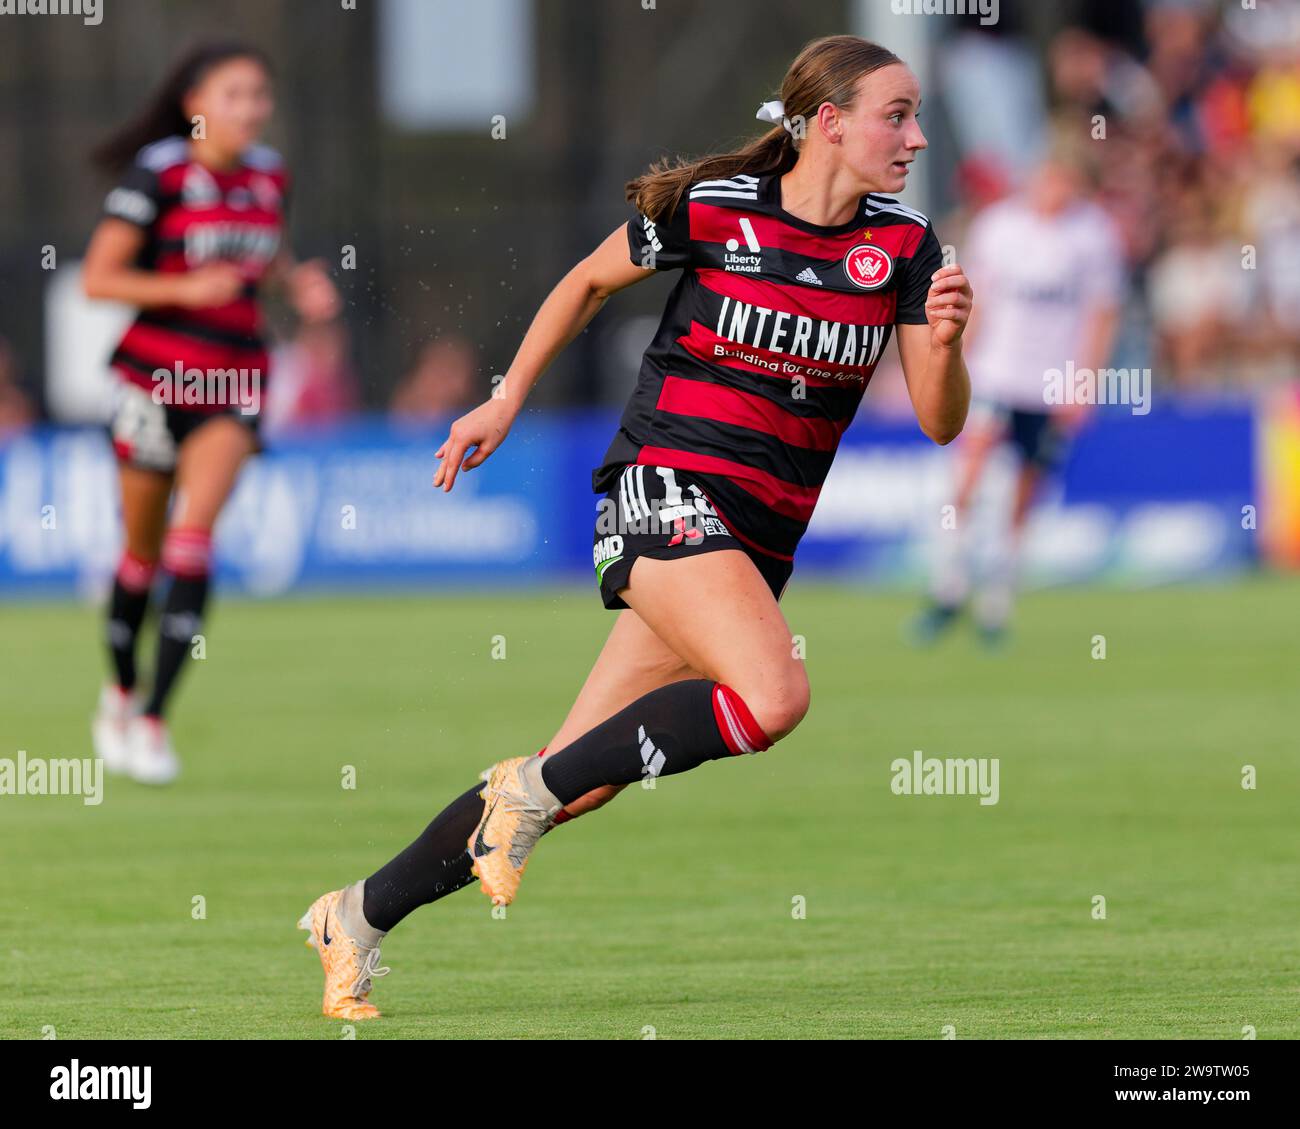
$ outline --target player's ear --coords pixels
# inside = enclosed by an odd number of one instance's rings
[[[844,130],[840,110],[834,103],[825,102],[818,108],[817,119],[824,136],[833,143],[839,143],[842,139]]]

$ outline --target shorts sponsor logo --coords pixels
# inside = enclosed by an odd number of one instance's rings
[[[892,276],[894,268],[894,261],[888,253],[879,247],[868,244],[861,244],[851,249],[847,254],[844,261],[845,272],[850,281],[860,288],[867,290],[877,290],[884,286]]]
[[[593,548],[593,563],[596,570],[598,580],[603,577],[603,573],[609,565],[622,558],[624,547],[623,537],[618,535],[611,535],[596,542]]]
[[[637,464],[628,467],[622,472],[612,497],[600,499],[595,532],[609,539],[611,535],[665,535],[673,538],[671,545],[684,540],[689,544],[697,544],[707,535],[729,535],[728,530],[701,489],[692,482],[683,487],[677,482],[675,469]],[[656,474],[663,482],[662,492],[654,490],[653,478]]]

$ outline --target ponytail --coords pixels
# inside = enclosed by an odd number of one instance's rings
[[[745,173],[757,176],[775,172],[782,175],[794,167],[798,156],[792,134],[782,126],[778,126],[733,153],[709,156],[691,161],[678,158],[657,160],[649,170],[626,184],[626,199],[653,222],[660,222],[674,213],[691,184],[704,180],[726,179]]]
[[[657,160],[644,174],[626,183],[626,199],[656,224],[672,216],[692,184],[704,180],[727,179],[742,174],[757,176],[786,173],[795,167],[802,142],[794,129],[781,124],[734,152],[689,160],[678,158]],[[878,69],[903,61],[887,48],[855,36],[839,35],[815,40],[806,45],[792,64],[780,87],[786,114],[801,126],[812,119],[825,101],[847,109],[855,102],[859,80]]]

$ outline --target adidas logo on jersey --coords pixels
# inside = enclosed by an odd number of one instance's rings
[[[807,283],[819,286],[824,285],[822,281],[816,274],[810,266],[796,276],[796,280]]]

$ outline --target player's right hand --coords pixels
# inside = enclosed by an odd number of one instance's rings
[[[199,267],[180,278],[180,291],[178,304],[187,308],[207,308],[227,305],[238,297],[245,284],[244,275],[234,264],[226,262],[216,262]]]
[[[514,409],[502,399],[494,397],[454,422],[451,427],[449,436],[434,455],[441,460],[433,479],[433,487],[443,487],[444,492],[449,492],[460,469],[468,470],[479,465],[502,443],[514,419]],[[477,448],[467,459],[465,452],[471,447]]]

